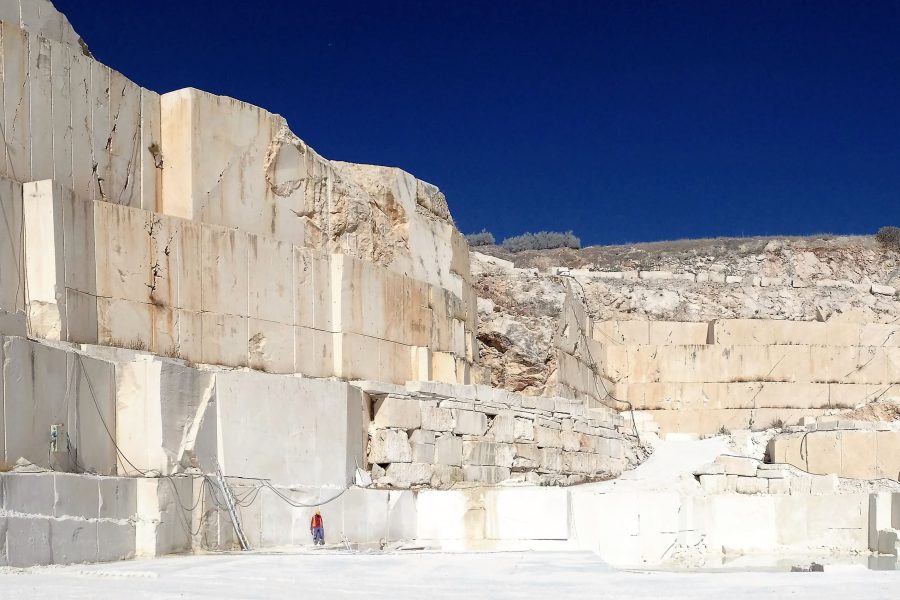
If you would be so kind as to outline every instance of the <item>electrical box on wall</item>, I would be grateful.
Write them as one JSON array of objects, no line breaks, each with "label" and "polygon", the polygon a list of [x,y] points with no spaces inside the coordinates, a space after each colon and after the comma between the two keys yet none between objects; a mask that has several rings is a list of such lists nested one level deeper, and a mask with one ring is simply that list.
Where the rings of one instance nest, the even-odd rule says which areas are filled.
[{"label": "electrical box on wall", "polygon": [[64,424],[52,424],[50,427],[49,439],[50,445],[50,452],[64,452],[66,449],[66,430]]}]

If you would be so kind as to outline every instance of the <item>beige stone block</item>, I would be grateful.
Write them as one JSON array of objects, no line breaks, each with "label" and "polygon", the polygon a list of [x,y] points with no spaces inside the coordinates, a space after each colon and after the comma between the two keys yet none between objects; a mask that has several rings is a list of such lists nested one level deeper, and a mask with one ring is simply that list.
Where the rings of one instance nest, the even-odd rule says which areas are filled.
[{"label": "beige stone block", "polygon": [[452,431],[455,426],[456,420],[455,415],[452,409],[434,407],[426,406],[422,406],[421,411],[422,428],[431,431],[440,431],[447,432]]},{"label": "beige stone block", "polygon": [[465,480],[464,470],[458,466],[443,465],[435,464],[433,467],[433,474],[431,484],[432,488],[437,489],[450,489],[456,484]]},{"label": "beige stone block", "polygon": [[58,198],[58,203],[54,202],[55,206],[59,206],[63,214],[62,222],[63,228],[62,245],[65,267],[65,287],[87,294],[96,295],[98,291],[97,284],[97,242],[95,232],[95,209],[94,202],[76,199],[71,192],[57,185],[53,185],[52,190],[53,195]]},{"label": "beige stone block", "polygon": [[52,115],[51,130],[53,179],[66,189],[73,189],[73,156],[71,111],[71,84],[70,79],[72,50],[63,44],[51,44],[49,66],[51,75],[51,92],[48,98],[52,98]]},{"label": "beige stone block", "polygon": [[478,482],[488,484],[498,484],[510,478],[510,469],[505,467],[489,466],[463,466],[464,476],[464,480],[468,482]]},{"label": "beige stone block", "polygon": [[865,323],[860,326],[859,345],[866,346],[891,347],[900,347],[900,326],[895,323],[882,324],[878,323]]},{"label": "beige stone block", "polygon": [[111,69],[109,86],[110,102],[110,124],[107,145],[109,149],[109,164],[108,179],[105,183],[105,190],[110,202],[141,209],[140,183],[141,103],[141,91],[139,87],[119,73]]},{"label": "beige stone block", "polygon": [[754,459],[734,456],[721,455],[715,459],[715,463],[724,466],[726,474],[731,475],[736,475],[755,478],[759,462]]},{"label": "beige stone block", "polygon": [[441,325],[433,323],[433,316],[430,306],[431,291],[429,286],[423,282],[408,278],[403,278],[404,292],[404,319],[408,344],[419,346],[426,350],[431,341],[433,327]]},{"label": "beige stone block", "polygon": [[432,469],[432,465],[419,463],[402,463],[396,462],[390,464],[386,470],[386,477],[393,481],[395,486],[402,488],[408,487],[412,485],[424,485],[430,483],[433,475]]},{"label": "beige stone block", "polygon": [[368,462],[371,464],[377,464],[401,462],[406,463],[412,462],[412,452],[406,431],[390,430],[379,430],[373,433],[370,439],[368,455]]},{"label": "beige stone block", "polygon": [[886,382],[893,384],[900,383],[900,348],[886,348],[884,351],[886,355],[887,365],[887,371]]},{"label": "beige stone block", "polygon": [[249,318],[248,323],[248,350],[250,367],[270,373],[293,373],[296,367],[295,352],[295,329],[292,325]]},{"label": "beige stone block", "polygon": [[92,200],[92,187],[94,182],[92,138],[92,94],[91,59],[80,53],[71,53],[69,57],[69,77],[71,101],[70,108],[71,112],[72,178],[73,190],[78,197],[85,200]]},{"label": "beige stone block", "polygon": [[515,427],[516,417],[511,413],[500,413],[494,417],[488,430],[487,435],[491,437],[497,442],[509,443],[514,442],[516,438],[515,433]]},{"label": "beige stone block", "polygon": [[373,422],[376,428],[395,428],[407,430],[418,429],[421,425],[421,412],[422,406],[419,401],[397,396],[389,395],[375,401]]},{"label": "beige stone block", "polygon": [[768,494],[791,494],[791,485],[789,479],[768,479]]},{"label": "beige stone block", "polygon": [[340,342],[340,334],[333,334],[329,332],[299,326],[294,328],[294,353],[295,361],[294,372],[314,377],[325,377],[332,376],[335,372],[335,367],[333,346],[336,337]]},{"label": "beige stone block", "polygon": [[463,463],[471,465],[508,467],[512,467],[515,454],[515,449],[513,445],[487,441],[463,440]]},{"label": "beige stone block", "polygon": [[249,314],[248,305],[249,292],[248,269],[250,235],[238,230],[226,230],[218,227],[203,225],[201,231],[202,273],[202,311],[245,317]]},{"label": "beige stone block", "polygon": [[148,304],[119,299],[101,298],[97,302],[98,340],[100,344],[132,349],[150,351],[153,333],[153,315],[154,307]]},{"label": "beige stone block", "polygon": [[531,419],[528,419],[517,417],[515,421],[514,428],[515,441],[519,442],[522,441],[534,441],[534,436],[535,432],[534,423]]},{"label": "beige stone block", "polygon": [[456,423],[453,429],[453,433],[460,435],[475,435],[479,436],[484,435],[487,429],[487,416],[483,413],[465,410],[458,410],[456,414]]},{"label": "beige stone block", "polygon": [[202,313],[184,310],[175,310],[175,322],[177,329],[178,356],[183,359],[191,362],[198,363],[202,361]]},{"label": "beige stone block", "polygon": [[515,457],[513,466],[516,468],[526,468],[531,469],[539,467],[541,462],[542,452],[536,444],[526,443],[517,443],[515,446]]},{"label": "beige stone block", "polygon": [[810,493],[814,495],[832,495],[837,491],[838,483],[838,479],[836,474],[829,474],[825,475],[814,475],[810,476]]},{"label": "beige stone block", "polygon": [[542,448],[562,448],[563,445],[560,431],[543,426],[534,426],[534,440],[537,445]]},{"label": "beige stone block", "polygon": [[202,362],[208,364],[244,367],[249,366],[249,360],[247,340],[249,339],[249,321],[246,317],[205,312],[201,316],[201,334]]},{"label": "beige stone block", "polygon": [[24,309],[25,299],[24,275],[25,271],[22,234],[24,225],[22,188],[20,184],[8,179],[0,179],[0,232],[12,232],[3,236],[0,246],[0,309],[11,313]]},{"label": "beige stone block", "polygon": [[727,490],[727,476],[724,474],[706,474],[699,477],[701,487],[704,492],[710,494],[716,494],[725,493]]},{"label": "beige stone block", "polygon": [[789,478],[790,494],[793,495],[809,495],[811,492],[811,484],[812,478],[804,475],[804,476]]},{"label": "beige stone block", "polygon": [[153,282],[150,297],[152,303],[158,306],[177,308],[200,312],[202,307],[202,253],[201,249],[202,237],[200,224],[162,216],[153,215],[150,230],[150,246]]},{"label": "beige stone block", "polygon": [[561,472],[563,467],[562,449],[548,447],[540,449],[541,456],[540,461],[540,469],[553,472]]},{"label": "beige stone block", "polygon": [[158,218],[142,211],[103,202],[94,205],[94,224],[97,276],[97,292],[98,296],[148,304],[151,300],[150,294],[155,278],[152,266],[150,240]]},{"label": "beige stone block", "polygon": [[[875,477],[890,479],[900,481],[900,431],[880,431],[875,432],[876,438],[876,462]],[[895,501],[899,512],[900,510],[900,501]],[[898,519],[900,519],[900,513],[898,513]]]},{"label": "beige stone block", "polygon": [[99,331],[98,316],[98,299],[94,296],[78,292],[70,289],[66,289],[65,314],[65,340],[73,343],[88,344],[97,344]]},{"label": "beige stone block", "polygon": [[614,382],[618,382],[627,383],[632,381],[628,360],[629,352],[625,346],[618,346],[606,345],[597,359],[601,366],[604,375]]},{"label": "beige stone block", "polygon": [[708,336],[709,323],[649,321],[649,345],[706,345]]},{"label": "beige stone block", "polygon": [[443,435],[435,439],[435,453],[434,460],[437,465],[461,466],[463,458],[463,443],[462,438],[451,435]]},{"label": "beige stone block", "polygon": [[751,410],[751,416],[750,429],[757,430],[794,426],[798,424],[801,418],[806,417],[813,417],[824,414],[825,409],[803,409],[781,408],[761,408]]},{"label": "beige stone block", "polygon": [[884,348],[868,347],[840,347],[825,346],[811,348],[811,354],[813,369],[820,381],[830,383],[853,383],[876,384],[887,382],[887,354]]},{"label": "beige stone block", "polygon": [[3,87],[5,162],[5,173],[11,178],[20,182],[32,181],[31,164],[31,153],[30,106],[29,63],[28,56],[29,36],[15,24],[3,22],[2,27],[3,51]]},{"label": "beige stone block", "polygon": [[760,380],[776,382],[792,382],[803,383],[813,381],[815,377],[812,368],[811,351],[809,345],[777,345],[767,347],[765,362],[762,368],[764,372],[758,373]]},{"label": "beige stone block", "polygon": [[841,468],[839,476],[860,479],[874,479],[876,476],[876,431],[841,431]]},{"label": "beige stone block", "polygon": [[821,409],[830,407],[830,387],[826,384],[794,383],[769,382],[758,384],[758,392],[754,394],[753,408],[764,409]]},{"label": "beige stone block", "polygon": [[456,358],[453,354],[444,352],[433,352],[431,355],[431,365],[432,377],[434,381],[453,383],[458,383],[460,378],[458,372]]},{"label": "beige stone block", "polygon": [[109,202],[113,200],[108,191],[110,164],[109,141],[112,137],[112,121],[110,113],[110,69],[97,61],[89,61],[91,86],[89,95],[91,123],[90,138],[90,154],[94,166],[90,192],[90,198],[98,201]]},{"label": "beige stone block", "polygon": [[865,384],[841,383],[833,383],[829,385],[829,406],[835,408],[854,408],[860,404],[868,402],[871,398],[872,386]]},{"label": "beige stone block", "polygon": [[829,474],[840,474],[842,470],[842,451],[841,438],[842,432],[834,431],[818,431],[809,433],[806,437],[806,451],[808,455],[808,472],[822,475]]},{"label": "beige stone block", "polygon": [[363,335],[343,333],[335,336],[336,343],[334,353],[335,374],[349,380],[375,380],[401,384],[409,380],[413,366],[413,353],[411,347]]},{"label": "beige stone block", "polygon": [[159,94],[146,89],[141,89],[140,165],[140,182],[141,208],[155,212],[162,212],[162,173],[166,162],[162,152],[161,123],[161,107]]},{"label": "beige stone block", "polygon": [[790,434],[788,435],[779,435],[771,440],[769,456],[773,463],[786,464],[790,464],[806,470],[806,434]]},{"label": "beige stone block", "polygon": [[594,323],[593,338],[598,341],[605,344],[620,345],[643,345],[650,344],[650,322],[637,320],[635,321],[612,321],[598,322]]},{"label": "beige stone block", "polygon": [[738,476],[736,482],[736,492],[743,494],[763,494],[768,493],[768,480],[755,477]]},{"label": "beige stone block", "polygon": [[744,319],[715,320],[712,325],[714,343],[719,345],[730,346],[769,345],[774,343],[773,329],[766,326],[766,322],[760,320]]},{"label": "beige stone block", "polygon": [[175,309],[151,305],[150,310],[150,337],[148,341],[148,350],[158,355],[173,357],[178,357],[180,352],[178,319],[179,314]]}]

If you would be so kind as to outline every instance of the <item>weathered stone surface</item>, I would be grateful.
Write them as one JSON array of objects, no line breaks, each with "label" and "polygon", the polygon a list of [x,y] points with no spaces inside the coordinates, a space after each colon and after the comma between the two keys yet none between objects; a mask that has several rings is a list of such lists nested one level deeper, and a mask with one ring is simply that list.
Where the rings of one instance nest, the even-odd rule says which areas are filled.
[{"label": "weathered stone surface", "polygon": [[516,418],[510,413],[501,413],[494,417],[486,435],[493,437],[494,440],[498,442],[510,443],[516,441]]},{"label": "weathered stone surface", "polygon": [[438,489],[446,489],[450,488],[456,484],[465,480],[465,475],[463,469],[457,466],[453,466],[437,464],[433,468],[433,473],[431,483],[432,487]]},{"label": "weathered stone surface", "polygon": [[390,480],[393,485],[401,488],[408,487],[412,485],[421,485],[430,484],[433,473],[431,464],[413,463],[391,463],[386,470],[385,477]]},{"label": "weathered stone surface", "polygon": [[713,494],[724,493],[727,488],[727,479],[725,473],[721,474],[702,474],[699,478],[701,487],[705,493]]},{"label": "weathered stone surface", "polygon": [[463,435],[484,435],[487,429],[487,416],[483,413],[464,410],[458,410],[456,416],[456,422],[453,429],[453,433]]},{"label": "weathered stone surface", "polygon": [[534,440],[539,447],[546,448],[562,448],[561,432],[544,426],[536,426],[534,429]]},{"label": "weathered stone surface", "polygon": [[462,438],[450,435],[443,435],[435,439],[435,463],[439,465],[458,466],[462,466],[463,446]]},{"label": "weathered stone surface", "polygon": [[511,467],[515,453],[514,445],[483,441],[463,441],[463,460],[464,464],[484,466],[490,466]]},{"label": "weathered stone surface", "polygon": [[412,450],[410,446],[406,432],[397,430],[378,430],[371,438],[368,459],[370,463],[407,463],[412,462]]},{"label": "weathered stone surface", "polygon": [[731,475],[736,475],[748,477],[756,477],[758,461],[748,458],[722,455],[716,458],[715,462],[720,465],[724,466],[726,474]]},{"label": "weathered stone surface", "polygon": [[768,480],[755,477],[738,476],[736,482],[736,492],[744,494],[760,494],[768,492]]},{"label": "weathered stone surface", "polygon": [[453,430],[456,424],[456,417],[452,409],[422,406],[421,413],[422,428],[437,432],[448,432]]},{"label": "weathered stone surface", "polygon": [[489,484],[497,484],[510,478],[510,471],[508,468],[496,466],[464,466],[463,468],[465,481],[478,482]]}]

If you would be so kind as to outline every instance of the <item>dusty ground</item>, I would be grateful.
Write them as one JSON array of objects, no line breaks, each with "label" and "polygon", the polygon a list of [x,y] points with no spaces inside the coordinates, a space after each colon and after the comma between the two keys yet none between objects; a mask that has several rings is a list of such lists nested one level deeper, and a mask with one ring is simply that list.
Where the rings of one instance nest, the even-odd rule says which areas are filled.
[{"label": "dusty ground", "polygon": [[173,557],[151,561],[134,561],[102,565],[36,569],[0,575],[0,598],[111,598],[148,599],[177,598],[193,599],[268,598],[353,598],[402,600],[423,598],[516,599],[547,598],[627,598],[631,600],[667,598],[704,599],[814,598],[818,600],[843,600],[848,596],[868,599],[895,598],[900,585],[900,571],[870,571],[860,565],[837,565],[826,563],[826,573],[787,573],[785,564],[778,567],[779,572],[677,573],[613,571],[590,553],[400,554],[345,554],[325,551],[306,555],[245,555]]}]

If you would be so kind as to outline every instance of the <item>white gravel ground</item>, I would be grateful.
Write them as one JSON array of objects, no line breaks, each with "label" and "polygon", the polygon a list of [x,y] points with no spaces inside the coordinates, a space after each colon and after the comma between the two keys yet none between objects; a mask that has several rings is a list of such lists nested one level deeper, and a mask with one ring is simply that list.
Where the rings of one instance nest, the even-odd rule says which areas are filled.
[{"label": "white gravel ground", "polygon": [[185,556],[146,561],[133,561],[101,565],[35,568],[22,571],[7,570],[0,575],[0,598],[123,598],[136,599],[188,598],[352,598],[400,600],[450,598],[512,598],[516,599],[573,597],[582,599],[625,598],[629,600],[668,598],[734,600],[767,598],[814,598],[818,600],[897,598],[900,591],[900,571],[870,571],[861,566],[826,566],[826,573],[753,572],[703,573],[620,572],[611,569],[589,553],[536,553],[446,554],[436,553],[348,554],[324,550],[316,553],[283,555],[271,554]]}]

